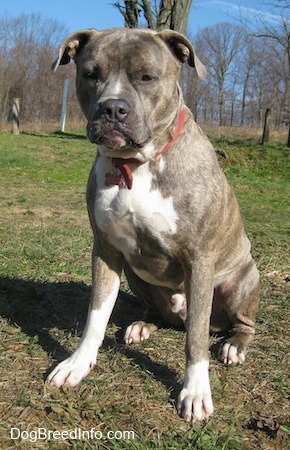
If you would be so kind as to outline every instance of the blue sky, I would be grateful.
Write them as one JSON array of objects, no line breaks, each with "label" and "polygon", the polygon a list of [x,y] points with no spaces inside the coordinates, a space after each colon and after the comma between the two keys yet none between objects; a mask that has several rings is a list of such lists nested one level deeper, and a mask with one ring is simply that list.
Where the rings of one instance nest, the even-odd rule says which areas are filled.
[{"label": "blue sky", "polygon": [[[22,14],[38,13],[45,17],[56,20],[65,26],[65,32],[73,32],[79,29],[93,27],[101,30],[102,29],[115,26],[123,26],[123,18],[117,9],[112,6],[115,0],[13,0],[8,2],[7,0],[0,0],[0,18],[6,14],[14,16],[18,16]],[[193,0],[193,4],[190,15],[188,28],[191,36],[204,27],[227,21],[235,22],[241,13],[244,17],[256,15],[265,9],[265,0]],[[268,14],[267,18],[271,21],[275,20],[275,16]]]}]

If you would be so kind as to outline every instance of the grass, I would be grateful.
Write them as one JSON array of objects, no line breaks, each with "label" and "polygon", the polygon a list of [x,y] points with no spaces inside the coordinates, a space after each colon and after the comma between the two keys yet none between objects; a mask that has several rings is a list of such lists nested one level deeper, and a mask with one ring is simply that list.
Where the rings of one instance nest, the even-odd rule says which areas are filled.
[{"label": "grass", "polygon": [[[141,316],[141,306],[126,300],[118,299],[96,367],[78,388],[56,390],[44,383],[46,375],[55,361],[63,358],[76,346],[84,326],[90,291],[90,252],[92,240],[85,205],[85,186],[95,150],[80,134],[34,134],[15,136],[4,134],[0,135],[0,202],[1,208],[0,231],[0,316],[0,447],[6,450],[17,448],[22,450],[43,448],[52,450],[75,449],[198,449],[207,450],[288,449],[290,432],[289,401],[289,151],[278,144],[262,147],[246,139],[227,139],[223,136],[215,138],[214,145],[226,152],[227,158],[220,157],[221,164],[236,192],[262,278],[261,307],[257,316],[257,333],[245,364],[238,367],[225,367],[218,362],[214,352],[218,339],[211,336],[210,375],[216,414],[205,425],[184,423],[176,414],[175,403],[181,386],[184,367],[184,332],[164,328],[142,344],[127,347],[122,343],[121,330],[130,321]],[[13,426],[32,433],[40,427],[50,431],[90,430],[103,433],[102,439],[57,439],[43,440],[11,439],[10,430]],[[120,432],[133,431],[135,439],[127,439]],[[118,431],[113,440],[106,433],[110,431]]]}]

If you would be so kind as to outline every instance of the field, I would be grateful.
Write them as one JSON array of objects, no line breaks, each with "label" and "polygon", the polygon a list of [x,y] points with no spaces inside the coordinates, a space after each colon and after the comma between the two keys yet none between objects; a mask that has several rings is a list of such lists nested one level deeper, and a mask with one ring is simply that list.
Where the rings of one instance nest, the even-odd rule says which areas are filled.
[{"label": "field", "polygon": [[[289,150],[276,142],[262,148],[254,139],[214,136],[214,145],[224,156],[219,155],[220,162],[237,195],[248,234],[252,242],[253,253],[261,273],[261,306],[257,316],[257,334],[251,346],[245,364],[237,367],[225,367],[216,359],[217,336],[211,337],[210,376],[216,414],[205,424],[186,424],[176,414],[175,403],[181,386],[184,367],[184,352],[185,332],[172,329],[162,329],[140,345],[126,346],[122,343],[122,328],[133,319],[140,317],[142,310],[139,302],[124,298],[117,301],[95,369],[76,389],[65,388],[57,390],[45,384],[46,375],[53,365],[67,355],[77,344],[84,326],[90,293],[90,253],[92,241],[85,205],[85,186],[95,150],[80,133],[57,134],[24,133],[16,137],[9,134],[0,134],[0,385],[0,448],[7,450],[17,448],[22,450],[43,448],[52,450],[73,449],[83,450],[96,449],[193,449],[208,450],[289,449],[290,428],[289,385],[289,321],[290,317],[289,298],[290,275],[289,266]],[[34,433],[39,429],[52,432],[48,439]]]}]

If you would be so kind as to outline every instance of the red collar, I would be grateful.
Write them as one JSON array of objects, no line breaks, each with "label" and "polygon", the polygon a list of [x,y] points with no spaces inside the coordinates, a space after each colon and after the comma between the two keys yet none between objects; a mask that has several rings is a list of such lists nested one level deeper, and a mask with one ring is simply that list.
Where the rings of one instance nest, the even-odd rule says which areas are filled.
[{"label": "red collar", "polygon": [[185,117],[185,109],[182,109],[179,113],[178,115],[177,124],[174,134],[171,140],[164,146],[162,150],[157,153],[154,157],[155,158],[160,155],[164,153],[174,144],[177,139],[183,128]]},{"label": "red collar", "polygon": [[[124,158],[114,158],[113,156],[112,161],[113,166],[119,169],[120,174],[116,174],[106,173],[105,178],[105,186],[118,185],[120,189],[126,186],[129,190],[132,189],[133,177],[129,164],[134,164],[138,165],[142,164],[140,161],[134,158],[122,159]],[[162,150],[157,153],[154,157],[155,158],[166,152],[175,142],[180,134],[183,128],[185,117],[185,110],[183,109],[178,113],[177,125],[174,134],[169,142],[164,146]]]}]

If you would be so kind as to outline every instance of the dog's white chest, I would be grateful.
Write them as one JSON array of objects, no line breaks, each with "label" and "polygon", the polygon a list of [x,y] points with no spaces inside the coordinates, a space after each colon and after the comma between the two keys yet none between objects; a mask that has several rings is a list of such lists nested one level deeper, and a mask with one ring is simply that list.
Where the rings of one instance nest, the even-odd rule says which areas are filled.
[{"label": "dog's white chest", "polygon": [[124,254],[125,258],[130,260],[130,254],[135,253],[142,242],[146,240],[146,236],[156,239],[161,243],[166,235],[171,235],[176,233],[178,217],[174,209],[172,196],[164,198],[159,190],[155,189],[152,185],[153,178],[147,164],[143,164],[134,170],[133,175],[133,186],[130,191],[126,186],[120,189],[117,185],[105,186],[105,174],[113,170],[109,159],[101,157],[98,161],[95,168],[97,177],[97,192],[95,204],[95,216],[96,222],[101,231],[105,232],[111,244]]}]

